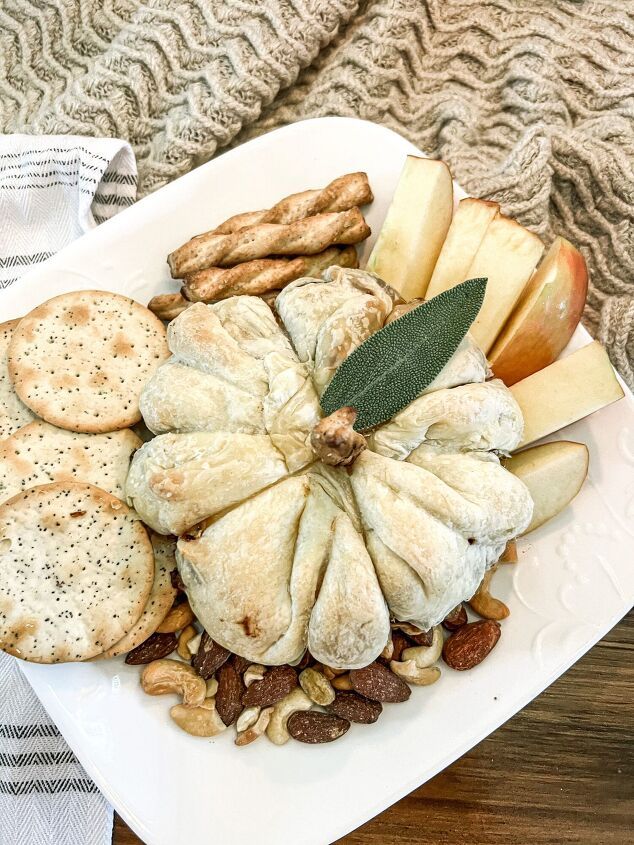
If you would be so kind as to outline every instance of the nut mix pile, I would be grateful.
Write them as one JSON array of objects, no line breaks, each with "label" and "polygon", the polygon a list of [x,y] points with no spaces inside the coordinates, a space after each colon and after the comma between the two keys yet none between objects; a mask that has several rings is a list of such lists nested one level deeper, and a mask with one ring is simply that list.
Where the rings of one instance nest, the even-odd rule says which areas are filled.
[{"label": "nut mix pile", "polygon": [[[183,592],[179,593],[171,610],[153,635],[126,655],[126,664],[142,665],[141,686],[148,695],[178,694],[183,701],[170,709],[170,716],[179,727],[195,737],[213,737],[235,724],[237,746],[249,745],[264,734],[274,743],[281,746],[291,738],[310,745],[331,742],[346,734],[352,723],[369,724],[376,722],[385,703],[400,703],[411,697],[410,685],[421,686],[435,683],[442,673],[437,664],[441,657],[448,667],[461,671],[471,669],[483,661],[497,643],[501,633],[499,621],[509,615],[508,607],[489,594],[490,579],[488,575],[469,604],[483,619],[470,623],[463,603],[454,609],[440,625],[425,633],[407,623],[393,623],[390,638],[378,660],[366,667],[345,672],[317,663],[307,651],[297,666],[284,665],[268,667],[246,660],[214,642],[198,624]],[[172,581],[176,589],[182,590],[179,573],[174,569]],[[516,561],[511,543],[502,560]]]}]

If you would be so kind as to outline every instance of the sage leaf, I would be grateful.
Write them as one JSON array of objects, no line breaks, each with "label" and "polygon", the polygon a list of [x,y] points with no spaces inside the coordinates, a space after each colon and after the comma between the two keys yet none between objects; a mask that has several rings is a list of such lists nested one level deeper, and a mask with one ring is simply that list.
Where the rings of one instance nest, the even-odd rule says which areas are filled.
[{"label": "sage leaf", "polygon": [[321,399],[322,412],[327,416],[344,406],[351,406],[358,412],[354,428],[360,431],[371,428],[390,419],[420,395],[421,391],[433,381],[453,355],[478,314],[483,303],[487,282],[487,278],[474,278],[449,289],[405,314],[370,337],[348,356],[339,367]]}]

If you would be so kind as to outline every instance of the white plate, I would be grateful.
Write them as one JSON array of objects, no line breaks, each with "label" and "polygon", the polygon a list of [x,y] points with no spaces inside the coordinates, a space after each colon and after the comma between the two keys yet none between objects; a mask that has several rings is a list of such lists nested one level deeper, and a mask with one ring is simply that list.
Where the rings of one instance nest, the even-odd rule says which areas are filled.
[{"label": "white plate", "polygon": [[[631,396],[558,435],[585,441],[591,449],[590,478],[568,511],[521,543],[521,563],[503,567],[496,579],[496,590],[512,609],[498,647],[480,667],[466,674],[446,670],[436,686],[415,690],[407,704],[387,706],[376,726],[356,726],[334,745],[311,747],[292,742],[280,749],[265,741],[237,750],[228,733],[213,741],[190,738],[169,722],[170,698],[150,698],[139,692],[139,669],[117,661],[51,667],[24,665],[24,673],[88,773],[130,826],[150,845],[194,842],[325,845],[358,826],[438,772],[486,736],[549,685],[629,610],[634,593],[634,403]],[[347,171],[367,170],[376,198],[367,216],[374,232],[378,232],[405,157],[416,149],[393,132],[362,121],[328,118],[295,124],[231,151],[143,200],[64,250],[0,296],[1,319],[15,318],[48,297],[68,290],[90,287],[127,293],[145,303],[152,294],[178,287],[169,279],[164,256],[192,235],[209,228],[231,213],[267,206],[287,193],[322,184]],[[589,336],[580,328],[573,343],[582,346]]]}]

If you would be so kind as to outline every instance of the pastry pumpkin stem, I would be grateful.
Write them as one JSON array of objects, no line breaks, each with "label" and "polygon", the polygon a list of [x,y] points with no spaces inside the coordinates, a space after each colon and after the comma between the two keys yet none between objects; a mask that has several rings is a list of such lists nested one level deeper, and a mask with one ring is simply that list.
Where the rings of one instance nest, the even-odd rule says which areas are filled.
[{"label": "pastry pumpkin stem", "polygon": [[346,405],[321,420],[314,427],[311,434],[311,446],[317,457],[324,463],[331,466],[349,466],[367,446],[365,438],[353,429],[357,416],[356,409]]}]

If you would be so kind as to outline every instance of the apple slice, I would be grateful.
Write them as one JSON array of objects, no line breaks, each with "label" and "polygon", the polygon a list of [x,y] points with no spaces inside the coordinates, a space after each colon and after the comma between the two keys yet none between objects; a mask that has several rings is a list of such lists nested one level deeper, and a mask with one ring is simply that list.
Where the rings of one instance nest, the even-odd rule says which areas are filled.
[{"label": "apple slice", "polygon": [[539,237],[509,218],[499,215],[490,222],[485,232],[482,242],[467,271],[466,278],[487,277],[488,283],[483,305],[471,329],[472,335],[485,354],[489,351],[521,295],[541,256],[544,247]]},{"label": "apple slice", "polygon": [[505,460],[504,466],[521,480],[529,490],[534,503],[533,519],[524,533],[534,530],[561,512],[578,493],[587,475],[589,459],[588,447],[584,444],[568,441],[559,441],[532,447]]},{"label": "apple slice", "polygon": [[541,264],[530,280],[518,304],[497,339],[490,353],[489,358],[494,373],[509,386],[547,366],[556,360],[572,336],[581,318],[586,300],[588,281],[586,263],[580,252],[563,237],[557,237]]},{"label": "apple slice", "polygon": [[621,398],[624,394],[604,348],[595,341],[547,367],[516,383],[510,389],[521,408],[524,419],[524,435],[518,448],[525,446],[572,423]]},{"label": "apple slice", "polygon": [[467,273],[489,225],[499,212],[499,204],[469,197],[460,201],[440,253],[426,294],[427,298],[431,298],[468,279]]},{"label": "apple slice", "polygon": [[453,211],[453,187],[451,174],[445,162],[409,155],[406,161],[385,220],[366,267],[393,287],[407,300],[424,296],[440,251],[450,225]]}]

